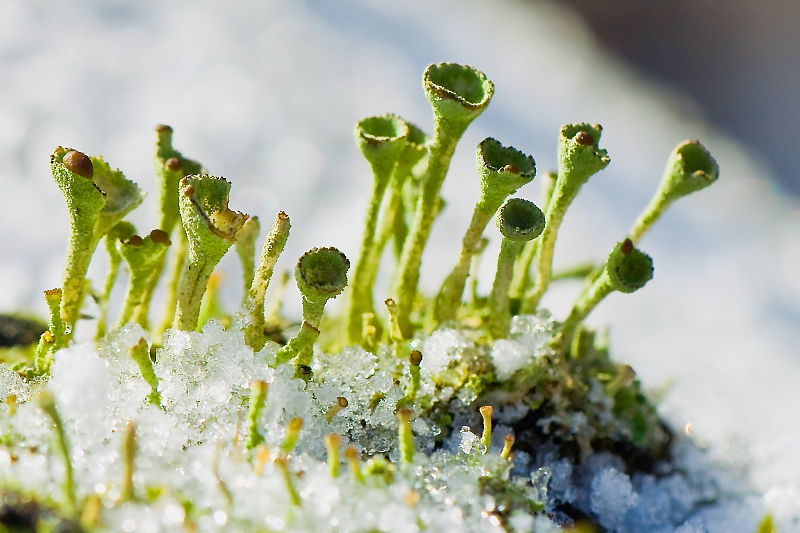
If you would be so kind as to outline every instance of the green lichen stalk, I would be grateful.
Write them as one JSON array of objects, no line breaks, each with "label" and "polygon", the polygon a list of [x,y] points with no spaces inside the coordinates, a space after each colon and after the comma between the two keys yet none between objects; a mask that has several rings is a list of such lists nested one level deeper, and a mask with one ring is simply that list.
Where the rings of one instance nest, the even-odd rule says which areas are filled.
[{"label": "green lichen stalk", "polygon": [[260,415],[266,402],[268,388],[268,384],[262,380],[254,380],[251,386],[251,390],[248,415],[247,414],[248,430],[248,437],[246,443],[246,448],[248,452],[264,442],[264,438],[258,428]]},{"label": "green lichen stalk", "polygon": [[578,299],[562,325],[552,344],[558,352],[564,352],[569,345],[577,328],[588,315],[606,296],[615,291],[626,293],[631,293],[643,287],[653,277],[653,263],[651,258],[646,254],[635,248],[633,242],[628,238],[616,245],[609,255],[601,274],[583,294]]},{"label": "green lichen stalk", "polygon": [[505,199],[534,178],[536,170],[534,159],[511,147],[504,147],[495,139],[487,138],[478,145],[477,154],[477,161],[481,187],[479,200],[474,209],[471,221],[462,241],[461,249],[457,263],[443,284],[435,300],[432,317],[432,326],[436,326],[445,321],[453,319],[459,306],[473,257],[478,249],[481,238],[487,225]]},{"label": "green lichen stalk", "polygon": [[327,301],[339,295],[348,284],[347,274],[350,264],[345,255],[337,249],[332,247],[324,247],[322,248],[313,248],[300,257],[294,271],[297,284],[302,296],[303,320],[314,327],[319,328]]},{"label": "green lichen stalk", "polygon": [[489,300],[488,311],[488,328],[491,335],[495,338],[506,336],[511,313],[509,305],[509,289],[512,279],[515,262],[523,245],[527,242],[538,237],[542,232],[545,226],[545,217],[541,210],[532,202],[518,198],[512,198],[505,202],[498,212],[497,225],[503,237],[498,258],[496,274]]},{"label": "green lichen stalk", "polygon": [[433,136],[428,145],[428,165],[422,179],[410,232],[404,243],[393,293],[397,302],[399,324],[405,336],[409,336],[412,331],[411,317],[417,294],[423,252],[439,209],[441,187],[445,179],[456,144],[468,126],[488,105],[494,92],[494,85],[483,73],[471,67],[448,63],[440,63],[428,67],[423,76],[423,87],[434,112],[434,129]]},{"label": "green lichen stalk", "polygon": [[700,142],[695,140],[688,140],[680,144],[674,149],[669,158],[657,191],[647,206],[634,223],[628,233],[628,238],[637,245],[642,237],[663,214],[670,205],[678,199],[703,189],[707,187],[717,180],[719,173],[719,167],[714,159]]},{"label": "green lichen stalk", "polygon": [[390,239],[393,244],[394,254],[398,260],[402,252],[403,244],[408,234],[407,214],[414,209],[406,209],[406,204],[415,204],[410,197],[415,182],[414,169],[427,153],[426,147],[427,137],[424,132],[411,123],[407,123],[409,130],[405,140],[405,147],[398,161],[392,176],[388,201],[386,206],[381,216],[380,235],[371,264],[371,282],[374,283],[381,256]]},{"label": "green lichen stalk", "polygon": [[36,375],[44,375],[48,373],[52,364],[52,357],[54,352],[66,345],[66,335],[63,322],[61,318],[60,310],[63,293],[60,288],[56,288],[44,291],[44,296],[49,312],[50,319],[48,329],[42,333],[35,353],[34,368]]},{"label": "green lichen stalk", "polygon": [[109,261],[108,265],[108,269],[102,295],[100,297],[100,316],[98,317],[96,334],[95,338],[99,341],[105,335],[108,318],[108,306],[109,300],[118,276],[120,263],[122,262],[122,256],[119,249],[121,241],[127,240],[136,233],[135,227],[129,222],[125,221],[121,221],[105,236],[104,241]]},{"label": "green lichen stalk", "polygon": [[51,156],[50,164],[53,177],[64,195],[70,222],[70,233],[62,289],[61,316],[64,323],[67,339],[71,338],[78,318],[86,289],[86,274],[93,254],[100,239],[128,213],[142,201],[143,195],[134,183],[126,179],[119,170],[113,170],[101,158],[88,156],[75,150],[58,147]]},{"label": "green lichen stalk", "polygon": [[260,350],[266,342],[265,327],[265,296],[277,261],[284,248],[288,238],[290,229],[290,220],[287,214],[281,210],[277,216],[272,229],[267,237],[262,249],[260,261],[247,292],[247,297],[244,309],[249,312],[249,323],[245,328],[245,339],[249,346],[255,350]]},{"label": "green lichen stalk", "polygon": [[[514,276],[510,291],[510,297],[517,302],[518,306],[530,282],[530,274],[531,266],[536,255],[541,240],[535,239],[525,244],[515,267]],[[557,173],[549,171],[539,178],[541,191],[541,209],[545,212],[548,210],[550,199],[555,186]]]},{"label": "green lichen stalk", "polygon": [[185,177],[180,181],[181,193],[179,198],[181,219],[187,236],[188,252],[179,287],[174,326],[178,330],[193,331],[197,327],[202,299],[209,279],[214,268],[237,238],[238,234],[249,215],[230,210],[228,206],[230,183],[222,178],[205,175]]},{"label": "green lichen stalk", "polygon": [[606,151],[598,147],[602,130],[602,126],[581,123],[562,126],[560,133],[558,147],[558,176],[546,212],[547,225],[541,237],[536,256],[534,288],[526,295],[522,307],[522,312],[529,313],[535,311],[551,280],[553,255],[558,231],[568,208],[585,182],[594,174],[605,168],[610,161]]},{"label": "green lichen stalk", "polygon": [[362,326],[362,314],[374,311],[371,278],[378,244],[377,231],[380,208],[399,159],[405,149],[409,128],[407,123],[394,114],[364,118],[356,126],[354,134],[358,148],[367,160],[371,168],[373,176],[372,192],[366,212],[360,253],[353,274],[353,281],[347,316],[347,329],[349,342],[358,344],[361,340]]},{"label": "green lichen stalk", "polygon": [[242,270],[243,287],[241,307],[245,308],[248,301],[248,294],[254,278],[256,265],[255,264],[255,253],[256,241],[260,232],[260,222],[258,216],[250,216],[245,222],[239,233],[235,246],[235,250],[240,262]]},{"label": "green lichen stalk", "polygon": [[158,389],[159,385],[153,362],[150,356],[150,351],[147,342],[144,338],[140,338],[138,342],[129,349],[129,354],[137,366],[143,379],[150,386],[150,393],[146,396],[149,403],[158,407],[162,407],[160,394]]},{"label": "green lichen stalk", "polygon": [[[153,162],[158,188],[158,228],[165,232],[175,243],[173,255],[173,266],[168,287],[166,311],[160,330],[163,331],[172,325],[177,301],[177,292],[187,251],[184,231],[180,224],[179,201],[179,182],[184,176],[202,173],[202,165],[196,161],[185,157],[181,152],[175,149],[172,143],[173,129],[167,125],[159,125],[155,127],[156,135],[155,153]],[[142,314],[137,315],[137,322],[147,327],[149,317],[147,313],[153,296],[166,264],[166,254],[155,269],[155,273],[147,287],[143,299]]]},{"label": "green lichen stalk", "polygon": [[137,235],[133,235],[121,243],[120,252],[128,267],[129,274],[128,287],[121,315],[119,319],[119,326],[123,326],[132,320],[146,327],[147,308],[146,304],[147,290],[153,279],[157,277],[165,255],[171,243],[166,232],[155,228],[150,234],[143,238]]},{"label": "green lichen stalk", "polygon": [[74,471],[70,455],[70,448],[63,422],[56,405],[55,399],[49,390],[43,390],[39,392],[37,399],[39,408],[47,415],[51,422],[54,429],[55,442],[58,455],[60,455],[64,464],[64,470],[63,491],[67,506],[74,513],[77,509],[77,504],[76,489],[74,477]]}]

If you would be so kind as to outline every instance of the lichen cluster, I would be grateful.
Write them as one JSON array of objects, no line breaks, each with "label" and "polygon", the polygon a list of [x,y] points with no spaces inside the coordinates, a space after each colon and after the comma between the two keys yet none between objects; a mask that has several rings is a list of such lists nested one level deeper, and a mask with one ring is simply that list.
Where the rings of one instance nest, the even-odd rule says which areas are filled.
[{"label": "lichen cluster", "polygon": [[[557,134],[558,168],[542,177],[539,205],[514,194],[537,178],[534,158],[491,137],[478,144],[476,156],[480,193],[453,266],[434,296],[418,291],[423,252],[444,202],[440,194],[456,145],[469,124],[488,107],[495,87],[483,73],[469,66],[444,63],[427,67],[422,86],[434,112],[430,134],[392,113],[358,121],[354,138],[373,176],[360,251],[353,266],[338,248],[318,245],[299,257],[293,274],[303,299],[300,321],[282,315],[279,289],[273,302],[265,298],[291,229],[289,215],[279,212],[258,255],[259,219],[229,208],[230,183],[173,148],[171,127],[156,127],[155,172],[159,182],[158,227],[139,233],[125,217],[142,202],[143,192],[101,158],[59,146],[51,157],[51,173],[65,197],[71,232],[62,287],[44,291],[51,318],[37,345],[18,346],[2,351],[4,372],[13,368],[21,392],[8,394],[3,444],[7,457],[20,456],[17,407],[34,401],[56,440],[44,453],[62,457],[62,496],[44,492],[46,503],[16,489],[18,481],[6,480],[5,505],[42,524],[59,514],[76,529],[113,529],[105,517],[118,515],[125,504],[163,508],[160,498],[181,502],[183,528],[190,530],[215,513],[213,505],[188,501],[150,478],[147,488],[134,484],[137,450],[143,447],[133,421],[114,429],[123,435],[118,458],[125,466],[116,495],[88,492],[72,469],[71,424],[49,382],[56,367],[68,364],[87,295],[98,303],[96,340],[101,354],[116,350],[113,363],[143,385],[139,412],[163,411],[172,417],[181,403],[174,387],[180,359],[202,340],[195,331],[224,326],[250,358],[237,385],[229,386],[230,419],[240,417],[235,440],[223,444],[225,459],[254,476],[279,476],[291,512],[281,527],[237,517],[237,489],[230,489],[213,466],[226,515],[243,530],[291,529],[304,521],[297,517],[314,504],[303,476],[312,459],[324,460],[329,478],[388,492],[399,486],[409,490],[408,507],[435,500],[437,471],[447,479],[463,468],[476,490],[493,501],[487,512],[498,528],[514,529],[522,516],[547,516],[564,525],[592,516],[547,504],[535,479],[514,477],[515,457],[552,449],[577,464],[605,450],[623,457],[626,470],[648,472],[669,459],[672,434],[642,390],[631,366],[612,361],[606,339],[583,324],[590,312],[611,292],[631,293],[645,286],[653,274],[653,260],[637,247],[643,235],[674,200],[703,188],[717,179],[718,165],[698,141],[684,141],[673,150],[654,198],[601,264],[554,273],[552,265],[559,227],[582,185],[609,165],[610,157],[600,145],[602,127],[586,123],[564,125]],[[215,267],[232,247],[241,260],[243,275],[242,308],[233,314],[219,308]],[[585,286],[567,316],[556,322],[539,305],[551,282],[582,277]],[[501,240],[492,290],[486,296],[477,291],[475,266],[489,239]],[[310,398],[316,412],[301,416],[292,405],[275,405],[273,388],[290,387]],[[101,240],[108,258],[108,276],[98,291],[85,275]],[[123,264],[128,274],[126,296],[115,321],[108,302]],[[392,287],[376,287],[377,272],[386,258],[394,259]],[[204,369],[228,355],[208,346],[198,352]],[[341,295],[347,300],[342,315],[325,314],[326,302]],[[189,448],[208,444],[211,434],[196,426]],[[494,413],[503,413],[503,435],[492,424]],[[156,302],[157,286],[164,283],[167,303]],[[302,438],[307,428],[315,428],[316,444]],[[434,527],[428,519],[418,518],[419,528]],[[495,217],[498,231],[486,230]],[[209,411],[203,419],[224,418]],[[195,381],[185,394],[203,385]]]}]

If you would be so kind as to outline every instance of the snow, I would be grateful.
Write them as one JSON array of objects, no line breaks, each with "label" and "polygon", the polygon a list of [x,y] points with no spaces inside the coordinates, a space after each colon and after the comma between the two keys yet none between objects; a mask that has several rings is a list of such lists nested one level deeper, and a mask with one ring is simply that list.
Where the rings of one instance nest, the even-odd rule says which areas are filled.
[{"label": "snow", "polygon": [[[186,520],[195,520],[198,531],[249,531],[258,523],[276,531],[361,531],[373,527],[389,532],[417,531],[420,526],[436,531],[502,531],[502,521],[493,513],[507,504],[481,489],[482,479],[506,479],[526,495],[526,502],[541,501],[557,523],[517,508],[507,523],[516,531],[557,531],[559,523],[570,523],[561,506],[577,508],[611,532],[751,531],[769,504],[776,506],[776,518],[786,524],[796,520],[796,493],[772,491],[761,498],[731,466],[719,465],[693,442],[681,437],[672,445],[674,459],[657,467],[654,474],[626,473],[623,458],[607,452],[596,452],[577,465],[548,444],[533,456],[523,451],[514,452],[508,468],[498,454],[510,424],[523,418],[529,408],[521,403],[501,406],[494,430],[492,450],[485,455],[479,436],[468,424],[450,433],[441,447],[434,444],[441,430],[433,420],[417,415],[412,424],[417,452],[412,466],[395,465],[391,478],[370,475],[364,485],[357,482],[344,464],[338,479],[329,476],[323,436],[334,431],[367,456],[384,454],[398,462],[397,426],[393,408],[402,396],[403,384],[386,378],[389,361],[356,347],[339,354],[320,353],[314,365],[315,379],[307,385],[294,377],[290,364],[273,369],[266,364],[272,348],[255,353],[244,344],[242,331],[236,327],[226,330],[213,320],[199,333],[168,331],[157,353],[156,372],[164,409],[146,401],[149,388],[125,354],[144,332],[135,325],[114,332],[98,347],[82,342],[56,352],[51,381],[33,386],[51,389],[64,422],[80,498],[95,493],[106,506],[101,521],[108,530],[167,531]],[[0,426],[9,428],[13,443],[0,458],[0,476],[58,502],[63,466],[51,451],[50,425],[32,401],[22,401],[13,417],[4,411]],[[304,421],[296,449],[289,454],[289,467],[303,504],[295,510],[277,466],[268,459],[259,474],[243,449],[242,419],[246,416],[249,384],[256,378],[269,383],[267,401],[258,425],[273,458],[284,439],[288,420],[299,415]],[[129,419],[136,424],[137,449],[134,480],[138,497],[154,489],[161,495],[150,501],[119,502],[122,474],[122,429]],[[417,338],[430,360],[447,360],[466,347],[465,335],[452,329]],[[479,419],[476,409],[452,397],[453,427]],[[37,393],[5,372],[5,390],[24,391],[28,399]],[[339,396],[347,397],[349,404],[332,418],[327,415]],[[585,431],[586,418],[574,413],[575,432]],[[504,350],[505,341],[496,341],[489,351]],[[187,516],[181,504],[191,500],[193,509]],[[354,363],[351,375],[347,364],[334,365],[337,359]],[[434,388],[429,376],[423,376],[423,387]],[[377,391],[385,397],[374,406]]]}]

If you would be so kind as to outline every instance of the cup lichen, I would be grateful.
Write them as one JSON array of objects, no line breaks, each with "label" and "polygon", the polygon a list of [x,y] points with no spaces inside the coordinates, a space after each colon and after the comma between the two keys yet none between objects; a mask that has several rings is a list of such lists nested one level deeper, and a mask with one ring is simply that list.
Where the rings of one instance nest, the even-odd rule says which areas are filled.
[{"label": "cup lichen", "polygon": [[[554,274],[552,267],[558,231],[580,188],[611,161],[599,144],[603,127],[583,122],[562,126],[558,140],[558,170],[543,177],[539,205],[517,195],[537,174],[533,157],[487,137],[475,151],[481,190],[452,269],[433,298],[419,290],[423,253],[443,202],[441,191],[458,141],[493,98],[494,85],[479,69],[441,62],[425,69],[422,87],[433,112],[432,136],[394,114],[374,115],[356,124],[355,142],[371,168],[372,184],[358,258],[351,275],[349,258],[336,247],[313,247],[298,259],[293,272],[301,296],[302,314],[296,321],[282,316],[282,290],[291,275],[279,269],[280,283],[268,303],[266,293],[290,233],[289,215],[279,212],[256,263],[256,247],[261,227],[257,218],[229,209],[230,182],[210,174],[172,147],[172,127],[156,127],[155,170],[159,185],[158,228],[142,238],[125,218],[144,198],[138,187],[101,159],[59,146],[51,157],[51,171],[66,201],[71,232],[62,287],[44,292],[51,318],[36,347],[16,347],[14,372],[25,388],[5,397],[7,417],[16,418],[33,389],[55,437],[53,452],[62,460],[62,512],[88,530],[106,527],[107,510],[163,504],[188,529],[205,513],[223,527],[254,527],[254,519],[241,517],[242,478],[249,492],[271,474],[281,476],[285,506],[269,526],[301,528],[315,496],[314,483],[332,483],[350,497],[360,491],[403,492],[406,509],[442,503],[431,494],[446,490],[447,475],[469,479],[475,493],[494,502],[484,518],[510,531],[513,516],[540,514],[546,507],[546,487],[532,474],[520,482],[518,455],[535,461],[543,448],[579,464],[596,451],[615,453],[630,471],[667,460],[672,435],[630,366],[612,361],[606,340],[584,322],[593,309],[612,292],[631,293],[645,286],[653,275],[653,260],[636,246],[671,203],[716,181],[720,169],[703,145],[693,139],[679,144],[671,154],[656,194],[600,268],[584,265]],[[124,474],[113,481],[115,498],[87,493],[73,469],[70,436],[72,419],[63,418],[49,381],[55,365],[80,354],[73,337],[89,285],[86,272],[99,240],[105,238],[109,269],[98,301],[101,313],[97,325],[98,360],[117,362],[122,351],[126,376],[143,392],[142,422],[120,417],[114,431],[122,431],[122,447],[117,453]],[[182,396],[219,370],[215,362],[245,360],[257,372],[244,373],[225,405],[197,417],[189,398],[194,441],[184,441],[186,451],[207,445],[202,456],[211,466],[204,479],[214,480],[221,505],[193,501],[174,487],[143,485],[133,466],[151,462],[143,435],[176,414]],[[202,299],[214,299],[221,278],[210,278],[221,259],[234,244],[243,268],[241,310],[233,316],[218,308],[222,322],[201,317]],[[556,321],[538,306],[550,285],[563,279],[584,279],[585,286],[564,321]],[[484,296],[478,288],[476,263],[487,242],[499,236],[484,234],[491,217],[496,217],[501,245],[492,290]],[[149,325],[157,287],[170,255],[174,269],[167,291],[165,316],[174,330]],[[116,328],[107,327],[112,292],[123,260],[129,269],[128,288]],[[382,256],[395,256],[392,288],[375,287]],[[202,432],[227,416],[237,417],[235,437]],[[19,451],[16,429],[8,424],[0,445]],[[345,311],[326,310],[327,302],[343,293],[350,284]],[[168,364],[183,364],[197,374],[176,386],[176,370]],[[592,513],[592,508],[575,508],[573,518]],[[208,385],[208,397],[228,394]],[[224,342],[233,342],[237,349],[225,354]],[[385,308],[375,309],[374,298],[379,296]],[[395,254],[382,253],[391,240]]]}]

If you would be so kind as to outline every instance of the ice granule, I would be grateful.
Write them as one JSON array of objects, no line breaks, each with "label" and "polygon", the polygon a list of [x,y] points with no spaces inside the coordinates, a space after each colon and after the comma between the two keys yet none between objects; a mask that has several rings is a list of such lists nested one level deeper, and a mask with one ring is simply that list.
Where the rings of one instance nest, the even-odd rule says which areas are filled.
[{"label": "ice granule", "polygon": [[18,402],[23,402],[28,400],[30,396],[31,390],[30,386],[15,372],[7,365],[2,364],[0,367],[0,401],[3,401],[11,395],[16,394]]},{"label": "ice granule", "polygon": [[480,440],[478,436],[471,432],[470,428],[467,426],[463,426],[460,431],[460,439],[459,448],[462,453],[467,454],[471,454],[473,450],[477,445]]},{"label": "ice granule", "polygon": [[536,356],[541,355],[541,351],[548,341],[552,339],[556,324],[548,311],[543,310],[534,315],[518,315],[512,318],[510,326],[510,337],[514,340],[524,345]]},{"label": "ice granule", "polygon": [[639,502],[639,496],[633,489],[630,478],[622,472],[613,468],[607,468],[599,473],[591,482],[590,504],[592,512],[596,515],[598,522],[605,528],[618,531],[624,522],[627,512]]},{"label": "ice granule", "polygon": [[412,348],[420,350],[423,355],[421,370],[423,375],[433,375],[442,372],[448,368],[449,364],[459,358],[463,350],[472,347],[473,343],[466,338],[464,334],[456,330],[444,328],[434,331],[430,336],[416,339],[411,343]]},{"label": "ice granule", "polygon": [[501,339],[495,342],[492,347],[490,352],[490,356],[492,360],[497,378],[502,381],[506,381],[518,370],[529,364],[534,360],[532,352],[529,348],[517,341]]}]

